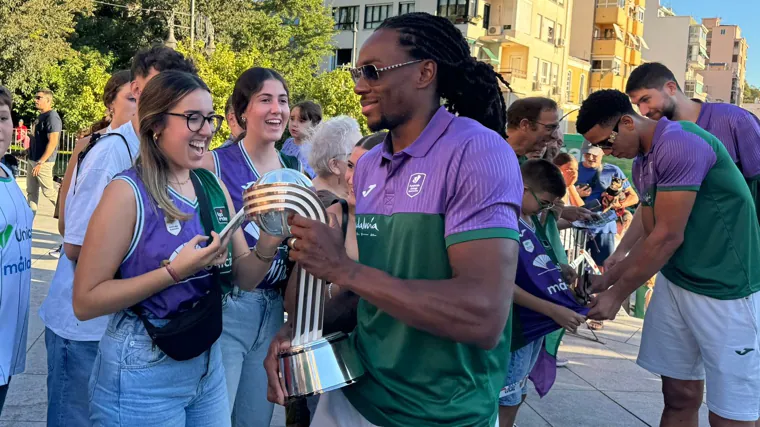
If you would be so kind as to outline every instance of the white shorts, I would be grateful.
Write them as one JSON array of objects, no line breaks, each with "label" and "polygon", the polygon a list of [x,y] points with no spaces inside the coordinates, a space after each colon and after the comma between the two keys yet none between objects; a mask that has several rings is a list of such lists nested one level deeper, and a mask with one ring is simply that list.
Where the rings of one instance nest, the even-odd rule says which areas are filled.
[{"label": "white shorts", "polygon": [[677,286],[658,272],[651,301],[646,313],[637,364],[655,374],[681,380],[706,380],[707,404],[710,411],[726,419],[738,421],[756,421],[760,415],[760,327],[757,317],[760,312],[760,292],[735,300],[719,300],[691,292]]},{"label": "white shorts", "polygon": [[[377,427],[365,419],[350,403],[341,390],[336,390],[322,395],[320,397],[316,412],[310,424],[313,427]],[[498,416],[494,427],[499,427]]]}]

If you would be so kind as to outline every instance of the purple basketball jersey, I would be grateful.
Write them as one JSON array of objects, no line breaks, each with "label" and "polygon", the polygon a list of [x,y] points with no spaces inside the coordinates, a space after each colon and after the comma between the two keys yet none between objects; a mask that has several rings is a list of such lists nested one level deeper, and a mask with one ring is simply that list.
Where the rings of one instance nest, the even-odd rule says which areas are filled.
[{"label": "purple basketball jersey", "polygon": [[[122,278],[136,277],[161,267],[164,261],[172,261],[182,249],[187,242],[197,235],[207,235],[197,214],[198,202],[188,200],[169,187],[169,196],[182,213],[194,215],[187,221],[167,222],[163,213],[151,198],[134,166],[113,178],[125,181],[131,185],[137,201],[137,219],[132,241],[128,252],[120,268]],[[213,277],[211,271],[203,270],[137,304],[159,318],[165,318],[171,315],[191,308],[194,303],[206,294],[213,284]]]}]

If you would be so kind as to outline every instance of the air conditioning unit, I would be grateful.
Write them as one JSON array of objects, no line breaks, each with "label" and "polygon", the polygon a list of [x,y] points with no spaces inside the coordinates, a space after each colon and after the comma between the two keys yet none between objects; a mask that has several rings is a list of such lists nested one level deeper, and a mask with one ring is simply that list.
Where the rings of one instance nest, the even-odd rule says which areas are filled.
[{"label": "air conditioning unit", "polygon": [[564,47],[565,43],[565,40],[563,39],[557,39],[556,44],[557,47]]},{"label": "air conditioning unit", "polygon": [[494,36],[501,35],[503,32],[503,27],[497,26],[489,26],[488,31],[488,35],[490,36]]}]

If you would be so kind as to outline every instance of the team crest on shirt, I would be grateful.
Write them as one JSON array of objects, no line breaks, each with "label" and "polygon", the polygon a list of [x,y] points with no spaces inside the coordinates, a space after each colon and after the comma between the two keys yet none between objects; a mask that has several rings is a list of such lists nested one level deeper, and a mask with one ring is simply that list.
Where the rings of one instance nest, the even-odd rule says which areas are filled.
[{"label": "team crest on shirt", "polygon": [[406,194],[411,198],[415,197],[420,194],[422,188],[425,181],[426,175],[425,173],[415,173],[410,176],[408,186],[407,184]]},{"label": "team crest on shirt", "polygon": [[530,240],[524,240],[523,239],[522,244],[525,250],[529,253],[533,253],[535,249],[535,247],[532,241]]},{"label": "team crest on shirt", "polygon": [[170,222],[166,221],[166,228],[169,233],[177,237],[181,230],[181,224],[179,220],[176,219]]}]

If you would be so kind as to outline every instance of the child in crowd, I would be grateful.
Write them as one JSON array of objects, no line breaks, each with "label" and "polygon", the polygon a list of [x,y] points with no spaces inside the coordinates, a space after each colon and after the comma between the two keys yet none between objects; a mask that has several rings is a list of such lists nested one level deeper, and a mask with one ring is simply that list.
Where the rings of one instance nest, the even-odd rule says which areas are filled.
[{"label": "child in crowd", "polygon": [[[560,169],[549,161],[539,159],[526,161],[521,167],[524,186],[521,216],[519,221],[520,249],[515,281],[516,285],[513,301],[511,352],[505,385],[499,396],[499,418],[501,427],[513,427],[520,406],[527,396],[527,379],[538,360],[544,345],[544,336],[560,328],[575,331],[585,320],[586,308],[578,304],[573,296],[571,286],[575,279],[571,268],[555,264],[548,255],[543,242],[537,237],[531,216],[550,209],[566,195],[566,184]],[[556,369],[553,363],[547,369]]]},{"label": "child in crowd", "polygon": [[[32,227],[33,215],[24,195],[15,181],[12,172],[4,163],[0,163],[0,269],[0,353],[0,414],[2,410],[12,376],[24,372],[25,368],[28,319],[30,304]],[[12,100],[10,92],[0,85],[0,159],[4,156],[14,137],[13,125],[11,116]]]},{"label": "child in crowd", "polygon": [[289,130],[291,137],[286,140],[280,150],[282,154],[298,158],[304,168],[304,172],[312,179],[317,175],[308,163],[309,151],[309,147],[304,146],[306,139],[311,133],[311,128],[318,125],[322,120],[322,109],[320,105],[311,101],[304,101],[295,105],[290,112],[289,123]]}]

